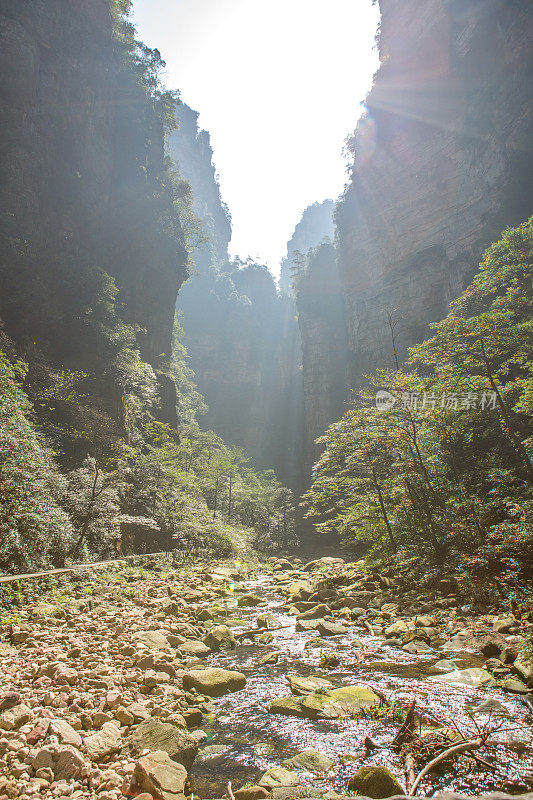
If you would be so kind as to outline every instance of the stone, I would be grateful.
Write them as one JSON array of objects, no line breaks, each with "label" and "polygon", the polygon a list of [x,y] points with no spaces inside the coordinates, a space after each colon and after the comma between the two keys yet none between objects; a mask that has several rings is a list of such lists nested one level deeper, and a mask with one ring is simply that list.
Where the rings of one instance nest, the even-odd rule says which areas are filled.
[{"label": "stone", "polygon": [[251,785],[253,786],[244,787],[235,791],[234,794],[235,800],[264,800],[271,796],[269,792],[265,787],[257,785]]},{"label": "stone", "polygon": [[217,625],[211,627],[203,640],[206,646],[209,647],[212,652],[218,652],[222,650],[234,650],[237,646],[237,642],[230,628],[225,625]]},{"label": "stone", "polygon": [[308,620],[321,619],[330,614],[330,608],[325,604],[318,604],[309,609],[302,612],[297,616],[297,621],[304,620]]},{"label": "stone", "polygon": [[526,658],[525,654],[520,654],[514,661],[512,665],[513,670],[527,683],[533,681],[533,661]]},{"label": "stone", "polygon": [[150,630],[148,631],[141,631],[137,633],[135,638],[149,649],[156,651],[168,651],[172,650],[169,640],[164,632],[155,630]]},{"label": "stone", "polygon": [[81,747],[82,743],[82,739],[78,732],[67,722],[65,720],[55,719],[50,723],[49,731],[58,736],[60,742],[71,745],[77,748]]},{"label": "stone", "polygon": [[426,642],[418,640],[414,640],[407,643],[402,646],[403,650],[411,654],[415,654],[426,653],[431,652],[432,649]]},{"label": "stone", "polygon": [[98,761],[120,750],[122,746],[122,738],[120,730],[116,725],[110,722],[106,722],[99,731],[86,737],[83,742],[84,749],[93,761]]},{"label": "stone", "polygon": [[209,668],[201,670],[192,670],[185,673],[183,677],[183,688],[188,689],[195,688],[200,692],[211,697],[219,697],[225,694],[237,691],[243,689],[246,683],[246,676],[239,672],[227,670],[219,668]]},{"label": "stone", "polygon": [[173,724],[162,722],[153,718],[140,724],[130,735],[126,743],[129,750],[134,756],[138,756],[145,750],[166,752],[172,760],[183,765],[188,772],[191,768],[198,752],[198,743],[196,739]]},{"label": "stone", "polygon": [[517,624],[517,622],[514,616],[504,618],[496,619],[493,624],[493,630],[498,633],[508,633],[514,630]]},{"label": "stone", "polygon": [[506,678],[501,681],[501,688],[507,691],[514,693],[521,694],[527,694],[529,690],[528,688],[522,681],[511,678]]},{"label": "stone", "polygon": [[193,656],[199,658],[203,658],[211,654],[211,648],[201,641],[195,640],[187,640],[177,648],[180,655],[185,656]]},{"label": "stone", "polygon": [[335,719],[355,715],[360,712],[363,708],[367,708],[380,702],[379,697],[368,687],[361,685],[354,685],[332,690],[327,693],[316,692],[297,697],[284,697],[271,701],[268,707],[268,712],[311,719]]},{"label": "stone", "polygon": [[345,561],[341,558],[331,557],[322,557],[324,558],[317,559],[307,563],[303,568],[303,572],[312,572],[321,570],[326,569],[332,567],[340,567],[345,565]]},{"label": "stone", "polygon": [[481,668],[475,667],[461,670],[457,669],[451,672],[428,678],[431,681],[439,681],[452,684],[465,685],[475,688],[482,686],[494,686],[496,682],[489,672]]},{"label": "stone", "polygon": [[237,605],[240,607],[253,607],[257,605],[260,605],[264,602],[263,599],[253,594],[245,594],[238,598]]},{"label": "stone", "polygon": [[370,798],[380,799],[405,794],[405,792],[389,770],[383,766],[366,766],[361,768],[349,779],[347,787],[348,791]]},{"label": "stone", "polygon": [[317,626],[318,633],[322,636],[334,636],[341,635],[347,633],[348,629],[344,626],[340,624],[327,621],[321,621]]},{"label": "stone", "polygon": [[490,698],[485,701],[473,709],[472,714],[480,713],[510,717],[509,709],[499,701],[493,698]]},{"label": "stone", "polygon": [[328,757],[324,755],[317,750],[311,749],[303,751],[292,757],[283,761],[283,766],[298,771],[304,771],[319,774],[327,772],[332,766],[334,762]]},{"label": "stone", "polygon": [[409,632],[409,628],[405,622],[401,620],[399,620],[389,626],[385,629],[384,634],[386,638],[390,638],[401,637]]},{"label": "stone", "polygon": [[268,653],[260,658],[257,665],[262,665],[273,664],[277,663],[279,659],[279,652],[271,652],[273,653]]},{"label": "stone", "polygon": [[163,751],[156,751],[139,759],[135,765],[132,782],[132,795],[137,795],[141,792],[145,792],[158,800],[182,800],[185,796],[185,785],[187,778],[187,772],[183,766],[171,760],[168,754]]},{"label": "stone", "polygon": [[297,695],[304,695],[314,692],[318,689],[330,689],[334,687],[331,682],[324,678],[311,676],[307,677],[303,677],[287,675],[286,678],[293,693]]},{"label": "stone", "polygon": [[71,746],[65,746],[60,749],[54,765],[54,775],[56,780],[65,780],[78,779],[85,773],[86,767],[86,762],[81,752]]},{"label": "stone", "polygon": [[277,786],[296,786],[299,782],[299,776],[297,772],[285,769],[284,767],[275,767],[266,771],[258,782],[258,785],[270,790]]}]

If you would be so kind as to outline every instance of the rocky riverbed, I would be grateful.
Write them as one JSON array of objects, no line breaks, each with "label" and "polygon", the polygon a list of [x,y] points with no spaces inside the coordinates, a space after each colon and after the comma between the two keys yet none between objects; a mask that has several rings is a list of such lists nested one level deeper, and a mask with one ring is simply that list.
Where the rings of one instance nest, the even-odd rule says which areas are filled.
[{"label": "rocky riverbed", "polygon": [[0,732],[0,799],[74,798],[182,800],[193,793],[200,798],[219,798],[233,791],[236,800],[249,800],[360,795],[383,797],[404,793],[425,765],[447,749],[474,742],[473,747],[442,762],[419,782],[419,796],[446,790],[475,796],[495,790],[517,794],[533,788],[533,669],[526,643],[533,627],[531,609],[482,608],[464,603],[449,586],[438,595],[405,590],[392,578],[366,572],[361,565],[327,557],[305,565],[293,558],[174,567],[151,563],[148,568],[118,566],[30,583],[4,602],[1,619]]}]

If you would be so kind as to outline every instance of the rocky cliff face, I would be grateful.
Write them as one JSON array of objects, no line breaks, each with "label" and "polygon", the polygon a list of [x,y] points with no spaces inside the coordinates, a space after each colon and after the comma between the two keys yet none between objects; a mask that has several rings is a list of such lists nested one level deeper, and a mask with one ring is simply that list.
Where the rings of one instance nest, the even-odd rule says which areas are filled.
[{"label": "rocky cliff face", "polygon": [[310,250],[316,247],[326,238],[333,242],[335,230],[333,215],[335,207],[335,201],[330,199],[312,204],[305,209],[300,220],[296,226],[290,239],[287,244],[287,255],[282,261],[279,282],[280,289],[289,295],[293,294],[292,286],[295,274],[299,271],[299,261],[307,255]]},{"label": "rocky cliff face", "polygon": [[[175,423],[175,389],[164,373],[170,349],[176,295],[187,272],[181,224],[174,210],[172,195],[164,179],[163,117],[160,102],[144,81],[137,54],[123,46],[113,34],[113,0],[2,0],[0,7],[0,174],[0,272],[2,283],[0,311],[6,329],[25,357],[32,361],[35,341],[39,350],[39,360],[53,369],[100,370],[105,359],[103,345],[90,348],[86,330],[106,326],[114,314],[137,331],[136,347],[159,374],[162,396],[161,416]],[[108,386],[102,403],[114,403],[113,390]],[[118,292],[114,299],[109,277],[115,282]]]},{"label": "rocky cliff face", "polygon": [[393,365],[388,312],[397,320],[398,345],[403,356],[407,346],[426,337],[429,323],[444,317],[449,305],[469,281],[486,246],[508,225],[524,220],[532,211],[531,187],[531,36],[533,21],[530,2],[480,3],[476,0],[409,0],[403,3],[381,0],[381,65],[367,103],[368,113],[358,126],[352,144],[355,156],[351,182],[337,209],[341,285],[346,298],[350,383],[357,386],[364,372],[382,365]]},{"label": "rocky cliff face", "polygon": [[[368,114],[360,121],[351,143],[354,159],[350,183],[336,209],[338,282],[333,270],[333,255],[320,267],[315,264],[301,285],[299,303],[303,345],[306,417],[306,448],[309,461],[314,435],[338,417],[347,386],[358,387],[365,373],[383,366],[393,366],[392,327],[400,359],[411,344],[425,338],[430,322],[440,319],[474,273],[483,249],[508,225],[521,221],[532,213],[531,184],[531,36],[533,20],[530,2],[479,2],[475,0],[404,0],[379,0],[382,14],[380,41],[381,66],[367,101]],[[332,349],[345,355],[344,363],[327,355]],[[332,314],[331,307],[343,309],[344,323],[341,312]]]}]

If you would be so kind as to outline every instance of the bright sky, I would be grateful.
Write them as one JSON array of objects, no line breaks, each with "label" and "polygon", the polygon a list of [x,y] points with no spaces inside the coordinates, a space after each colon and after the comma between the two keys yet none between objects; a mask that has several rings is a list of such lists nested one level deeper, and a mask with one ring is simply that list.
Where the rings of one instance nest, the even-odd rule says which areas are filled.
[{"label": "bright sky", "polygon": [[134,18],[140,38],[150,47],[157,47],[167,63],[167,87],[180,90],[183,101],[200,112],[200,125],[210,132],[222,193],[233,217],[232,253],[257,259],[277,274],[287,242],[306,205],[341,194],[346,177],[342,148],[346,137],[353,131],[378,61],[374,43],[379,9],[369,0],[134,0]]}]

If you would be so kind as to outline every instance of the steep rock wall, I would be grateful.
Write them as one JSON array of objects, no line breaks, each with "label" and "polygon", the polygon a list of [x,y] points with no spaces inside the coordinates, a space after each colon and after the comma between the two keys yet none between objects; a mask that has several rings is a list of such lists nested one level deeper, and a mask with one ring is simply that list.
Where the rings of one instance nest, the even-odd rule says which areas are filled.
[{"label": "steep rock wall", "polygon": [[[55,368],[93,369],[98,354],[88,352],[81,320],[94,313],[90,306],[81,308],[81,298],[97,298],[104,273],[113,278],[118,289],[116,308],[124,322],[136,327],[139,352],[158,372],[162,398],[160,414],[167,422],[176,423],[175,388],[166,373],[177,292],[187,273],[182,233],[170,192],[161,177],[164,167],[163,123],[155,101],[141,84],[134,57],[128,56],[114,36],[111,0],[2,0],[0,7],[0,274],[2,282],[0,313],[7,330],[24,357]],[[100,402],[114,406],[121,398],[105,396]]]},{"label": "steep rock wall", "polygon": [[[313,439],[341,415],[348,388],[360,385],[365,374],[377,368],[394,366],[391,325],[399,358],[405,357],[408,346],[426,337],[431,322],[443,318],[451,302],[470,281],[485,247],[507,226],[523,220],[533,211],[531,144],[533,3],[492,0],[380,0],[381,18],[380,47],[381,65],[367,101],[368,114],[361,120],[350,143],[354,158],[349,184],[336,209],[338,276],[334,269],[334,255],[310,268],[300,287],[298,302],[304,355],[303,367],[306,416],[305,444],[307,466],[317,454]],[[342,359],[329,357],[332,351],[344,354]]]},{"label": "steep rock wall", "polygon": [[400,355],[404,356],[407,346],[426,337],[429,323],[444,317],[450,303],[470,281],[484,248],[508,225],[521,221],[532,212],[530,147],[532,130],[531,57],[532,3],[460,0],[381,0],[380,68],[367,102],[368,114],[359,124],[352,142],[355,157],[351,182],[337,209],[340,279],[346,299],[350,383],[356,387],[366,371],[393,363],[388,313],[394,318]]}]

